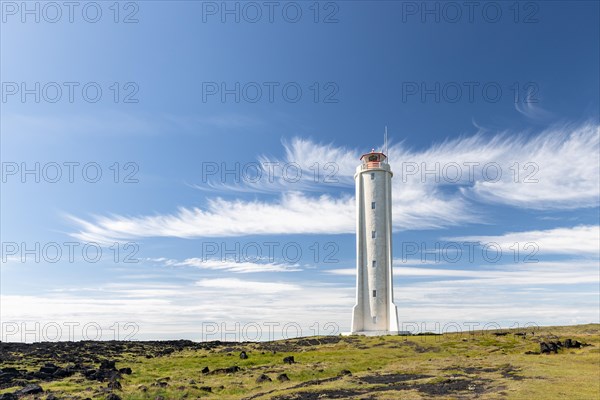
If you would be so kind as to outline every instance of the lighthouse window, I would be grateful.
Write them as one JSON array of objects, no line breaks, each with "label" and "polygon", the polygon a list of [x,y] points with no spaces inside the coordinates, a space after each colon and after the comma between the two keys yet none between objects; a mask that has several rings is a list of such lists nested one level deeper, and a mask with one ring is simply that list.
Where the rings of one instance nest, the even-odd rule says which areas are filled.
[{"label": "lighthouse window", "polygon": [[375,173],[373,173],[369,174],[371,175],[371,180],[374,180],[375,178]]},{"label": "lighthouse window", "polygon": [[372,238],[375,238],[376,236],[376,231],[372,231]]},{"label": "lighthouse window", "polygon": [[373,260],[372,263],[372,267],[376,267],[376,260]]},{"label": "lighthouse window", "polygon": [[376,297],[376,290],[373,290],[373,297]]},{"label": "lighthouse window", "polygon": [[371,208],[374,209],[375,209],[375,202],[372,202],[371,204]]}]

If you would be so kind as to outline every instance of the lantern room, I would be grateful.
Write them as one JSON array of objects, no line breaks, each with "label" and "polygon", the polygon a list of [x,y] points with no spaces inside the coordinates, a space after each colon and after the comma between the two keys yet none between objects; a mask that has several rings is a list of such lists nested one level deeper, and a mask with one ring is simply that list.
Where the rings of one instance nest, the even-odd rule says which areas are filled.
[{"label": "lantern room", "polygon": [[373,148],[370,153],[363,154],[360,159],[362,162],[362,169],[368,169],[381,168],[381,163],[385,163],[387,158],[385,154],[381,152],[376,152]]}]

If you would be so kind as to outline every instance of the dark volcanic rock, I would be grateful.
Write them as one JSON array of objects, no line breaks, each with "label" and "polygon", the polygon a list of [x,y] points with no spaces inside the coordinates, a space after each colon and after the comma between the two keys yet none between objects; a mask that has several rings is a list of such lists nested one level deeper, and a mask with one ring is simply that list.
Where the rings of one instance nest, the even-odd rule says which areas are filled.
[{"label": "dark volcanic rock", "polygon": [[248,359],[248,356],[245,351],[242,351],[239,356],[241,360],[242,359]]},{"label": "dark volcanic rock", "polygon": [[210,372],[209,367],[204,367],[201,371],[202,374],[208,374]]},{"label": "dark volcanic rock", "polygon": [[212,350],[231,345],[231,343],[216,341],[199,343],[186,340],[176,340],[174,341],[89,341],[67,342],[12,343],[0,342],[0,359],[3,364],[12,365],[18,365],[23,359],[27,360],[29,371],[12,367],[0,367],[0,390],[14,387],[17,388],[40,382],[58,381],[76,374],[82,374],[86,379],[104,382],[114,381],[121,378],[121,374],[126,375],[131,373],[131,369],[127,367],[117,370],[116,365],[123,360],[125,354],[137,357],[159,357],[186,350]]},{"label": "dark volcanic rock", "polygon": [[199,388],[201,389],[200,390],[208,392],[212,392],[212,388],[208,386],[203,386]]},{"label": "dark volcanic rock", "polygon": [[121,397],[113,393],[110,393],[106,398],[106,400],[121,400]]},{"label": "dark volcanic rock", "polygon": [[71,376],[75,374],[76,370],[68,368],[58,368],[52,375],[54,380],[55,379],[60,379]]},{"label": "dark volcanic rock", "polygon": [[2,374],[5,374],[15,376],[19,375],[20,373],[16,368],[12,367],[5,367],[0,370]]},{"label": "dark volcanic rock", "polygon": [[100,367],[98,367],[102,370],[116,370],[115,365],[115,360],[103,360],[102,362],[101,360]]},{"label": "dark volcanic rock", "polygon": [[233,373],[237,372],[241,370],[241,368],[237,366],[233,366],[229,367],[220,369],[215,369],[215,370],[211,372],[211,374],[226,373]]},{"label": "dark volcanic rock", "polygon": [[36,384],[29,384],[23,388],[14,392],[15,395],[20,396],[42,393],[43,393],[43,388]]},{"label": "dark volcanic rock", "polygon": [[122,388],[122,387],[121,383],[117,380],[113,380],[108,383],[108,388],[112,390],[121,390]]},{"label": "dark volcanic rock", "polygon": [[284,363],[291,364],[295,363],[294,356],[288,356],[283,359],[283,361]]},{"label": "dark volcanic rock", "polygon": [[351,371],[350,371],[346,369],[345,369],[341,371],[340,371],[339,375],[341,376],[346,375],[352,375]]},{"label": "dark volcanic rock", "polygon": [[582,347],[582,343],[576,340],[568,339],[566,339],[564,345],[565,348],[580,348]]},{"label": "dark volcanic rock", "polygon": [[269,382],[273,381],[272,380],[270,377],[265,374],[261,374],[256,380],[256,383]]},{"label": "dark volcanic rock", "polygon": [[288,374],[283,373],[281,374],[277,377],[277,379],[278,381],[283,382],[288,381],[290,380],[288,376],[286,375]]},{"label": "dark volcanic rock", "polygon": [[541,342],[540,345],[540,352],[543,354],[549,354],[553,352],[556,353],[558,352],[558,346],[556,343],[552,342]]},{"label": "dark volcanic rock", "polygon": [[0,396],[0,400],[17,400],[17,396],[15,394],[11,393],[6,393],[1,395]]},{"label": "dark volcanic rock", "polygon": [[54,374],[59,368],[59,367],[52,363],[46,363],[44,366],[40,367],[39,372],[46,374]]},{"label": "dark volcanic rock", "polygon": [[122,378],[119,372],[115,370],[107,369],[100,369],[98,370],[87,370],[83,373],[87,378],[91,380],[104,381],[111,381]]}]

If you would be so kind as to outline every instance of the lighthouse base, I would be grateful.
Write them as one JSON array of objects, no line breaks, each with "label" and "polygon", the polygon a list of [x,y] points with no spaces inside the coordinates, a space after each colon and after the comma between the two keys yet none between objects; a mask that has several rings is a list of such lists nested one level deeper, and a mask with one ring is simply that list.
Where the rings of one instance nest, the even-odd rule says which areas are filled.
[{"label": "lighthouse base", "polygon": [[398,319],[398,314],[396,305],[391,301],[384,310],[382,310],[385,317],[377,324],[375,323],[371,323],[371,317],[366,318],[365,315],[368,311],[363,310],[365,307],[361,304],[356,304],[353,308],[353,316],[351,326],[351,332],[344,334],[349,335],[380,336],[389,335],[396,335],[400,334]]},{"label": "lighthouse base", "polygon": [[408,335],[411,333],[408,331],[358,331],[354,332],[346,332],[342,333],[342,336],[350,336],[354,335],[369,336],[379,336],[404,335]]}]

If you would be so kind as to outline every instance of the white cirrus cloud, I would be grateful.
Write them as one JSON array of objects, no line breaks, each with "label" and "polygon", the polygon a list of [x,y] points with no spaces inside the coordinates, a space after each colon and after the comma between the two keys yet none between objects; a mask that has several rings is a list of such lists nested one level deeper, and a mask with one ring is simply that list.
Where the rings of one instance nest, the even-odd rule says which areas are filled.
[{"label": "white cirrus cloud", "polygon": [[236,273],[250,273],[273,272],[294,272],[302,270],[301,266],[296,263],[262,262],[244,261],[233,261],[214,259],[204,259],[195,257],[182,260],[178,260],[163,258],[148,259],[148,261],[157,262],[166,266],[183,267],[187,266],[201,269],[214,270],[221,270]]},{"label": "white cirrus cloud", "polygon": [[512,251],[516,242],[522,246],[528,243],[533,243],[537,245],[540,253],[568,254],[586,256],[598,256],[600,250],[599,246],[600,240],[600,225],[582,225],[573,227],[563,227],[545,230],[540,230],[517,232],[512,232],[501,235],[493,236],[469,236],[446,238],[451,241],[466,242],[497,243],[503,250]]},{"label": "white cirrus cloud", "polygon": [[[532,209],[567,209],[598,206],[600,172],[598,168],[599,127],[590,123],[577,126],[553,127],[535,136],[503,132],[492,136],[478,135],[446,141],[421,151],[411,151],[400,143],[389,147],[388,156],[395,174],[393,181],[393,225],[395,230],[438,228],[485,222],[483,208],[497,203]],[[206,207],[181,207],[175,212],[167,214],[133,216],[115,215],[94,217],[90,220],[72,216],[68,217],[81,229],[73,234],[77,239],[102,242],[149,237],[229,237],[249,235],[308,234],[333,234],[354,233],[355,221],[354,199],[350,194],[310,196],[306,192],[343,187],[349,189],[354,184],[352,179],[360,151],[296,138],[284,144],[285,154],[283,158],[258,157],[261,163],[289,163],[301,160],[306,169],[306,178],[298,182],[289,182],[283,179],[242,184],[234,190],[282,193],[271,201],[209,198]],[[335,182],[331,183],[315,180],[311,166],[318,162],[322,166],[328,162],[336,163]],[[220,185],[220,190],[228,190],[226,185]]]},{"label": "white cirrus cloud", "polygon": [[195,286],[210,290],[212,290],[220,293],[224,290],[235,290],[237,294],[249,294],[258,292],[263,294],[286,293],[301,290],[301,285],[296,284],[280,282],[249,281],[236,278],[216,278],[212,279],[203,279],[195,282]]},{"label": "white cirrus cloud", "polygon": [[[417,277],[427,279],[426,285],[431,286],[435,281],[435,288],[455,287],[459,285],[466,287],[486,287],[499,286],[510,287],[544,285],[565,285],[592,284],[600,282],[597,261],[587,261],[569,259],[560,261],[548,261],[532,263],[483,265],[474,265],[467,269],[447,268],[415,267],[402,264],[394,264],[393,275],[396,279],[395,286],[402,288],[403,293],[415,286],[420,287],[424,283],[406,283],[406,278]],[[356,268],[343,268],[323,271],[327,274],[346,276],[356,276]]]},{"label": "white cirrus cloud", "polygon": [[83,229],[74,235],[77,239],[105,243],[128,238],[158,237],[165,236],[184,238],[201,237],[218,237],[273,234],[291,234],[314,233],[320,234],[341,233],[350,233],[354,231],[354,199],[347,197],[335,198],[325,195],[317,197],[308,197],[300,193],[285,193],[277,203],[272,203],[257,201],[228,201],[220,198],[209,201],[208,207],[204,210],[197,208],[180,208],[176,214],[136,217],[115,216],[111,217],[99,217],[92,223],[79,218],[69,217]]}]

